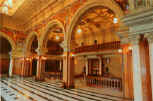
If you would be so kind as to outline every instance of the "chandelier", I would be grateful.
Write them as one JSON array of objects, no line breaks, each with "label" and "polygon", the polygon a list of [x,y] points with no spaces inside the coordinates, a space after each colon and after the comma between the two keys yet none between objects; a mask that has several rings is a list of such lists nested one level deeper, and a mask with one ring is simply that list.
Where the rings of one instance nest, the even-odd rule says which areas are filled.
[{"label": "chandelier", "polygon": [[8,14],[8,10],[12,8],[13,6],[13,0],[0,0],[0,9],[2,13]]}]

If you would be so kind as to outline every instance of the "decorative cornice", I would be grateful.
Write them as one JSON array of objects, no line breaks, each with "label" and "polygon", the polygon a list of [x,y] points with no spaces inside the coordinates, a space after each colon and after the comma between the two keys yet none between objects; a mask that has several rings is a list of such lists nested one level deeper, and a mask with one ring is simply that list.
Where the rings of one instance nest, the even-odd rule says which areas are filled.
[{"label": "decorative cornice", "polygon": [[129,26],[133,26],[142,24],[147,23],[152,23],[153,21],[153,8],[148,8],[150,9],[147,9],[143,11],[136,13],[130,14],[122,18],[121,20],[125,25]]},{"label": "decorative cornice", "polygon": [[39,56],[44,55],[46,55],[44,54],[48,52],[48,49],[46,48],[37,48],[36,51]]},{"label": "decorative cornice", "polygon": [[136,45],[139,44],[140,40],[140,35],[130,35],[132,36],[128,36],[128,39],[129,43],[134,44],[132,45]]},{"label": "decorative cornice", "polygon": [[70,52],[70,48],[69,50],[68,45],[66,41],[63,41],[60,45],[64,50],[64,52]]}]

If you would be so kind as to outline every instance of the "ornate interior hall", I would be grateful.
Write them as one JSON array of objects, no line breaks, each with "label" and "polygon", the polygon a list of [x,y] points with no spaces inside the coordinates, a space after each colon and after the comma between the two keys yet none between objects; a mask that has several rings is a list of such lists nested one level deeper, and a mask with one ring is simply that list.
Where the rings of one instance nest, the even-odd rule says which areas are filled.
[{"label": "ornate interior hall", "polygon": [[153,101],[153,0],[0,0],[0,97],[0,101]]}]

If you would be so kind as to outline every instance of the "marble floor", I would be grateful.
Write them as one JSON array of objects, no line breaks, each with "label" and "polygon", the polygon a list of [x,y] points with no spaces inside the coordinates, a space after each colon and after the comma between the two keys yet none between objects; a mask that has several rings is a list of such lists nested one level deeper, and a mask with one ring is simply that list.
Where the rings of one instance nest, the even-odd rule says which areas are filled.
[{"label": "marble floor", "polygon": [[96,89],[88,87],[81,88],[69,89],[60,88],[61,83],[60,81],[50,82],[52,83],[36,81],[32,78],[21,78],[17,77],[11,78],[4,77],[6,78],[1,78],[0,83],[1,87],[0,88],[1,92],[0,95],[4,101],[129,101],[131,100],[126,100],[121,97],[117,96],[113,96],[105,93],[104,92],[102,93]]}]

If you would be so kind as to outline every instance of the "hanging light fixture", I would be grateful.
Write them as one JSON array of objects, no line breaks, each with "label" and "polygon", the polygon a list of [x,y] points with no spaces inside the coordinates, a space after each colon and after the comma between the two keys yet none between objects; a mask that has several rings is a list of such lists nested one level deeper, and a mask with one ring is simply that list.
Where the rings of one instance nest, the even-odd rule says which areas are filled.
[{"label": "hanging light fixture", "polygon": [[56,36],[56,40],[59,40],[61,38],[58,36]]},{"label": "hanging light fixture", "polygon": [[82,31],[83,30],[79,28],[78,30],[77,28],[77,32],[79,35]]}]

